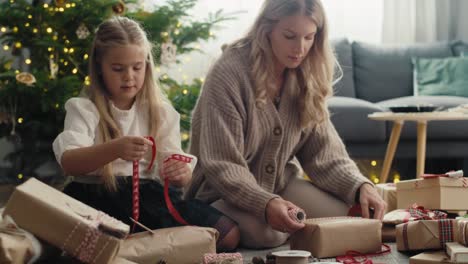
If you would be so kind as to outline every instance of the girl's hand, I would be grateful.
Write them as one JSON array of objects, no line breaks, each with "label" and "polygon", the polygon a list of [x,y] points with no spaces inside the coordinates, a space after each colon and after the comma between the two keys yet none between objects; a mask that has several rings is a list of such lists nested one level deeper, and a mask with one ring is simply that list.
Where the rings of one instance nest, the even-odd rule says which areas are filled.
[{"label": "girl's hand", "polygon": [[118,157],[124,160],[133,161],[142,159],[146,152],[152,148],[150,147],[154,144],[149,140],[140,136],[124,136],[113,140],[116,147],[116,152],[118,153]]},{"label": "girl's hand", "polygon": [[177,187],[182,187],[186,185],[191,179],[192,173],[188,164],[184,162],[176,160],[171,159],[166,162],[164,162],[160,173],[161,180],[163,181],[167,178],[171,184]]}]

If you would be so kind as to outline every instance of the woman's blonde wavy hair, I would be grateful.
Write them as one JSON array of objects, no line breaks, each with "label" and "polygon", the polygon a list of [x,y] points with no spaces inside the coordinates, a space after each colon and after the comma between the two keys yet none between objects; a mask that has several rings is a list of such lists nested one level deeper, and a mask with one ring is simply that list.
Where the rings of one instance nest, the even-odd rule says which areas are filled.
[{"label": "woman's blonde wavy hair", "polygon": [[[130,45],[137,45],[143,48],[146,53],[146,71],[142,90],[137,94],[135,103],[143,104],[147,104],[149,110],[148,114],[150,122],[149,127],[150,135],[155,137],[158,126],[160,122],[158,113],[158,109],[161,103],[161,92],[154,73],[153,46],[147,37],[145,32],[139,24],[133,20],[125,17],[116,16],[107,20],[100,24],[95,34],[90,54],[89,69],[90,85],[84,89],[84,93],[95,105],[100,115],[100,119],[98,127],[99,135],[104,143],[123,135],[110,110],[110,98],[101,74],[101,62],[104,55],[109,49]],[[105,186],[110,190],[116,190],[117,188],[115,177],[112,168],[112,163],[108,163],[102,169],[102,175]]]},{"label": "woman's blonde wavy hair", "polygon": [[300,117],[301,126],[305,127],[312,123],[321,123],[329,117],[329,113],[327,109],[326,100],[333,92],[332,85],[336,60],[328,39],[328,28],[323,6],[319,0],[266,0],[258,17],[250,30],[245,37],[235,42],[231,46],[238,46],[251,45],[250,55],[253,65],[251,74],[256,88],[256,105],[262,108],[265,104],[271,87],[275,85],[274,56],[270,43],[269,36],[276,24],[284,17],[296,15],[304,15],[312,19],[317,27],[314,43],[299,67],[287,70],[287,79],[292,78],[297,80],[298,86]]}]

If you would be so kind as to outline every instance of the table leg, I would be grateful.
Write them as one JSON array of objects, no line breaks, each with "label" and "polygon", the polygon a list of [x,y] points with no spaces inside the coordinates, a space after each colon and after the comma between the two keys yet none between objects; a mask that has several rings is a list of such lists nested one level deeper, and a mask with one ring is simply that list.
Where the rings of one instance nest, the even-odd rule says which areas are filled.
[{"label": "table leg", "polygon": [[402,126],[403,128],[404,121],[400,120],[396,120],[398,121],[394,121],[392,130],[391,134],[387,148],[383,165],[382,171],[380,177],[380,182],[382,183],[386,183],[388,178],[388,176],[394,156],[396,149],[400,137]]},{"label": "table leg", "polygon": [[416,174],[416,178],[420,178],[423,173],[424,173],[425,165],[426,148],[427,126],[427,121],[418,121],[417,126],[417,161]]}]

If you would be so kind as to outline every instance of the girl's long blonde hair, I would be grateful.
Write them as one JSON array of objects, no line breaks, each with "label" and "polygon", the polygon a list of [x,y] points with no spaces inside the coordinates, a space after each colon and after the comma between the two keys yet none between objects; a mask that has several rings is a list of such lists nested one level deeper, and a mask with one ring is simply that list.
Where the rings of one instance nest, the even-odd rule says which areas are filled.
[{"label": "girl's long blonde hair", "polygon": [[320,123],[329,117],[326,100],[333,93],[332,84],[336,59],[328,39],[328,27],[323,6],[319,0],[266,0],[258,17],[250,30],[245,37],[232,44],[233,47],[247,45],[251,46],[250,56],[253,63],[251,75],[256,89],[256,105],[262,107],[266,102],[269,91],[275,85],[274,56],[270,43],[269,36],[277,22],[285,17],[295,15],[304,15],[311,18],[317,27],[314,43],[299,67],[292,69],[287,69],[287,78],[293,78],[297,80],[298,86],[300,118],[301,126],[305,127],[311,123]]},{"label": "girl's long blonde hair", "polygon": [[[109,93],[106,88],[101,73],[101,62],[104,54],[111,48],[132,45],[137,45],[143,48],[147,54],[146,59],[146,71],[142,89],[137,95],[135,103],[144,104],[148,104],[149,130],[151,135],[155,137],[158,126],[160,122],[158,113],[158,109],[161,103],[161,92],[154,73],[153,46],[147,37],[145,32],[139,24],[133,20],[125,17],[116,16],[102,23],[98,28],[91,48],[89,66],[90,85],[85,88],[85,93],[96,106],[100,115],[100,119],[98,127],[99,135],[104,143],[123,135],[110,110],[110,102]],[[108,163],[103,168],[103,180],[106,187],[110,190],[116,190],[117,186],[112,167],[112,163]]]}]

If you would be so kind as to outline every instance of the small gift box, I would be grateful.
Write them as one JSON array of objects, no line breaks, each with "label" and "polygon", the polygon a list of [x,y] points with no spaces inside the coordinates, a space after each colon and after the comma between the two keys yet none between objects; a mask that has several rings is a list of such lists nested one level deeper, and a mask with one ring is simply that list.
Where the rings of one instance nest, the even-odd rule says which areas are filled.
[{"label": "small gift box", "polygon": [[447,256],[444,251],[436,251],[432,252],[427,252],[421,253],[412,257],[410,257],[409,262],[409,264],[420,264],[441,263],[452,263]]},{"label": "small gift box", "polygon": [[219,233],[213,228],[209,228],[192,226],[183,226],[179,227],[159,229],[150,232],[143,232],[130,235],[127,239],[123,240],[121,248],[117,256],[140,264],[154,264],[163,259],[168,264],[174,263],[181,264],[198,264],[203,262],[205,253],[216,253],[216,241]]},{"label": "small gift box", "polygon": [[120,246],[121,239],[129,233],[129,226],[72,198],[57,190],[35,179],[32,178],[16,188],[6,205],[3,215],[10,215],[19,226],[24,229],[86,263],[109,263],[115,256]]},{"label": "small gift box", "polygon": [[452,219],[441,219],[439,220],[424,220],[411,222],[400,224],[396,226],[396,235],[397,249],[400,251],[430,249],[443,249],[445,243],[454,241],[455,235],[457,233],[456,224],[456,220]]},{"label": "small gift box", "polygon": [[468,263],[468,248],[456,242],[450,242],[446,243],[446,252],[448,256],[449,256],[451,261],[459,263]]},{"label": "small gift box", "polygon": [[395,184],[391,183],[384,183],[382,184],[378,184],[376,185],[376,189],[379,194],[382,198],[387,204],[386,212],[392,211],[396,209],[397,207],[397,201],[396,188]]},{"label": "small gift box", "polygon": [[407,208],[415,203],[428,209],[455,210],[468,210],[468,203],[465,202],[468,200],[468,179],[464,177],[459,178],[445,177],[435,177],[431,178],[419,179],[396,182],[397,196],[397,207],[403,209]]},{"label": "small gift box", "polygon": [[371,219],[367,219],[356,217],[333,217],[329,218],[315,218],[306,220],[304,228],[291,235],[290,242],[290,247],[294,250],[305,250],[311,252],[314,257],[322,258],[327,257],[333,257],[341,255],[345,255],[348,251],[352,250],[364,253],[373,253],[378,252],[381,248],[381,232],[382,224],[379,220]]}]

